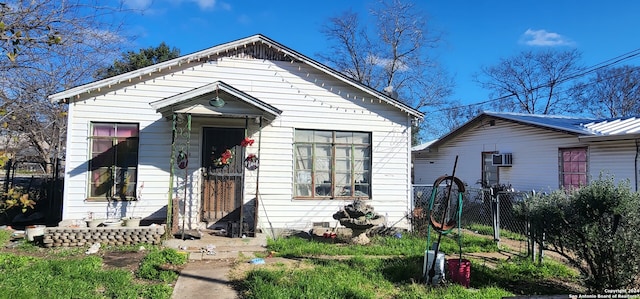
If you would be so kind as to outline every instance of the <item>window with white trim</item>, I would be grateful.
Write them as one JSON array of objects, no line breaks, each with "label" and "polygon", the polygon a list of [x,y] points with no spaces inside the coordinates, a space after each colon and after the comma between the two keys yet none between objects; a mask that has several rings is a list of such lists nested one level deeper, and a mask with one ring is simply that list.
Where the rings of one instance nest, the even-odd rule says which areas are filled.
[{"label": "window with white trim", "polygon": [[89,200],[136,200],[137,171],[138,165],[139,133],[139,128],[138,124],[132,123],[103,123],[95,122],[91,124],[90,147],[89,174]]},{"label": "window with white trim", "polygon": [[498,167],[493,165],[493,154],[496,154],[498,152],[482,152],[482,170],[481,174],[482,178],[480,183],[481,183],[482,188],[488,188],[495,185],[499,184],[499,176]]},{"label": "window with white trim", "polygon": [[294,197],[298,199],[322,199],[345,198],[356,198],[367,199],[371,198],[371,133],[361,132],[310,130],[295,129],[294,154],[295,161],[294,172]]}]

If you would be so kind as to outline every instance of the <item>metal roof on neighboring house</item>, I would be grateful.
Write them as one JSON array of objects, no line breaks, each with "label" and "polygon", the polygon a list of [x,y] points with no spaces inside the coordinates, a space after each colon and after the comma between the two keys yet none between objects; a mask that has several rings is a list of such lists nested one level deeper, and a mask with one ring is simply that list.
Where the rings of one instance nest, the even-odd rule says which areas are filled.
[{"label": "metal roof on neighboring house", "polygon": [[427,150],[431,147],[440,145],[448,140],[453,138],[482,120],[488,118],[500,119],[512,122],[575,135],[582,140],[599,140],[630,139],[628,138],[640,139],[640,116],[632,117],[625,117],[605,119],[599,119],[583,117],[577,117],[554,115],[526,114],[521,113],[499,112],[484,111],[458,128],[442,136],[441,138],[419,145],[413,147],[411,151],[418,151]]},{"label": "metal roof on neighboring house", "polygon": [[584,134],[589,134],[589,131],[582,124],[594,122],[595,118],[576,117],[556,115],[527,114],[521,113],[495,112],[485,111],[478,116],[482,116],[485,115],[530,125],[556,130],[564,131],[569,133]]},{"label": "metal roof on neighboring house", "polygon": [[631,134],[640,133],[640,117],[623,117],[625,118],[620,118],[601,120],[592,122],[584,125],[585,129],[586,129],[598,135],[610,135]]},{"label": "metal roof on neighboring house", "polygon": [[437,139],[436,139],[414,146],[413,146],[411,150],[414,151],[418,151],[422,150],[426,148],[433,143],[437,141]]}]

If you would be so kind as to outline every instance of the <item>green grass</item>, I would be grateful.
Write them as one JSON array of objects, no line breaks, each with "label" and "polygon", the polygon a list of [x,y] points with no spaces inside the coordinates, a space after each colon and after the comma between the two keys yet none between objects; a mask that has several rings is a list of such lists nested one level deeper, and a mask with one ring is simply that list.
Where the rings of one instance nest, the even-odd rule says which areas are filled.
[{"label": "green grass", "polygon": [[[405,234],[401,238],[391,237],[373,237],[370,244],[366,246],[343,244],[339,245],[323,242],[294,237],[286,238],[272,239],[268,240],[268,246],[270,250],[275,251],[281,256],[295,256],[344,255],[355,256],[359,255],[390,256],[398,255],[411,256],[423,256],[424,252],[427,248],[427,238],[410,234]],[[497,251],[498,247],[492,240],[482,237],[469,234],[462,234],[462,249],[464,253],[481,252],[490,252]],[[456,235],[450,236],[443,236],[440,243],[440,251],[450,254],[459,252],[458,240]],[[431,242],[435,242],[437,238],[435,234],[431,237]]]},{"label": "green grass", "polygon": [[420,282],[422,260],[415,257],[411,258],[401,257],[383,259],[377,258],[354,257],[346,260],[316,259],[307,259],[305,267],[298,267],[293,269],[282,266],[274,268],[259,268],[250,272],[246,278],[238,282],[245,298],[261,299],[272,298],[443,298],[498,298],[511,295],[510,292],[493,287],[482,288],[478,290],[469,290],[457,285],[451,285],[447,287],[428,287]]},{"label": "green grass", "polygon": [[9,230],[4,229],[0,229],[0,245],[4,245],[5,244],[10,240],[12,232]]},{"label": "green grass", "polygon": [[[484,235],[493,236],[493,229],[491,226],[474,223],[475,224],[470,224],[465,226],[466,229],[473,231],[479,234]],[[500,238],[506,238],[518,241],[526,241],[526,237],[522,234],[511,231],[504,229],[500,229]]]},{"label": "green grass", "polygon": [[519,258],[514,260],[500,262],[495,272],[501,276],[510,276],[513,280],[518,281],[530,279],[566,278],[571,279],[578,277],[578,273],[574,271],[562,264],[548,259],[544,260],[541,264],[535,263],[526,258]]},{"label": "green grass", "polygon": [[472,260],[472,266],[471,266],[473,278],[471,281],[471,287],[481,287],[494,286],[509,289],[521,294],[535,294],[546,295],[566,293],[572,293],[561,284],[549,283],[559,279],[566,282],[577,282],[579,277],[577,272],[560,263],[549,260],[545,260],[542,264],[535,263],[525,258],[518,258],[513,260],[499,262],[495,268],[488,267],[479,261]]},{"label": "green grass", "polygon": [[186,263],[187,259],[186,255],[181,254],[173,249],[163,249],[165,250],[152,249],[145,257],[142,261],[137,272],[138,277],[146,279],[167,282],[175,281],[178,277],[178,272],[169,270],[164,268],[167,265],[181,265]]},{"label": "green grass", "polygon": [[0,253],[0,282],[0,298],[69,298],[72,293],[74,298],[170,298],[173,290],[167,283],[175,281],[177,277],[175,271],[162,269],[161,264],[178,264],[185,261],[185,256],[179,256],[174,249],[152,250],[143,265],[152,265],[156,274],[155,279],[140,277],[148,280],[140,282],[130,271],[121,269],[109,270],[103,269],[102,259],[97,256],[86,256],[76,257],[68,251],[59,251],[66,253],[44,258],[8,253]]},{"label": "green grass", "polygon": [[[250,270],[245,278],[235,281],[244,298],[264,299],[269,298],[500,298],[517,294],[564,294],[572,292],[561,285],[555,286],[547,282],[556,279],[571,280],[576,279],[576,273],[560,263],[548,262],[538,265],[523,259],[499,262],[491,269],[481,262],[472,261],[471,274],[471,289],[467,289],[459,285],[448,283],[443,286],[434,287],[426,285],[422,275],[422,268],[427,238],[406,234],[400,238],[390,237],[373,237],[370,245],[333,244],[294,237],[268,240],[268,249],[280,255],[304,262],[295,266],[288,266],[284,264],[272,264]],[[470,234],[462,234],[463,252],[484,252],[499,251],[493,240]],[[458,253],[457,235],[442,237],[440,249],[449,254]],[[331,256],[342,256],[337,260]],[[435,241],[434,235],[430,240]]]}]

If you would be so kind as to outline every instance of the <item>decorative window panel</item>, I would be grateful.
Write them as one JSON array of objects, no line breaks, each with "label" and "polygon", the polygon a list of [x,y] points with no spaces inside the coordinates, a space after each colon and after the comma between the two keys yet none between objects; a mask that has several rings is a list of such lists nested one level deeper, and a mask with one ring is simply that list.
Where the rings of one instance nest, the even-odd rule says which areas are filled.
[{"label": "decorative window panel", "polygon": [[587,147],[582,148],[573,148],[561,149],[559,150],[560,186],[566,189],[572,189],[587,185],[587,170],[588,162]]}]

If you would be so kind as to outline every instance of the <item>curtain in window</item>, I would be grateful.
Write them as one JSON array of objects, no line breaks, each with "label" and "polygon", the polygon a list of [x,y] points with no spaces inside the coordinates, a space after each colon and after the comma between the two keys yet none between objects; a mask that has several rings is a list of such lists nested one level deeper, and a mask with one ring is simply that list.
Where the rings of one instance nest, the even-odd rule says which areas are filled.
[{"label": "curtain in window", "polygon": [[370,140],[370,133],[335,131],[303,130],[296,130],[294,150],[295,162],[295,196],[301,198],[316,198],[321,199],[339,197],[351,197],[370,198],[371,149]]},{"label": "curtain in window", "polygon": [[91,150],[89,165],[90,176],[89,199],[128,200],[136,199],[136,187],[139,144],[138,135],[138,124],[108,123],[92,123]]}]

